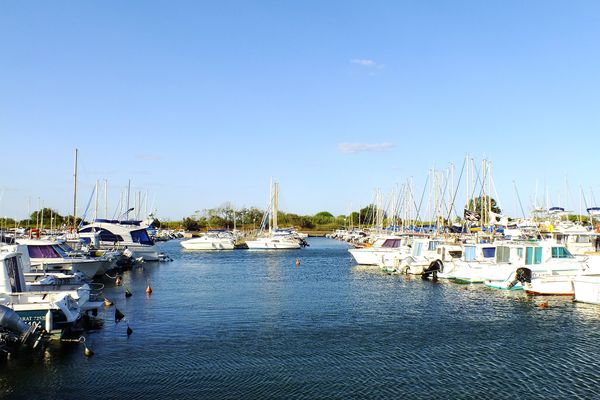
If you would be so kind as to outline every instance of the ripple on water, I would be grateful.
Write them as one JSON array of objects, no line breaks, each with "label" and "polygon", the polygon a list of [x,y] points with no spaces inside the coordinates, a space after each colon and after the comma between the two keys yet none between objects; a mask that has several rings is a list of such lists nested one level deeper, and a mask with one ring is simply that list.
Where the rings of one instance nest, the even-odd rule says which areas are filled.
[{"label": "ripple on water", "polygon": [[[29,398],[44,392],[44,398],[176,398],[180,399],[259,398],[311,399],[326,398],[592,398],[598,393],[600,351],[598,350],[600,307],[572,303],[568,299],[550,298],[547,310],[537,307],[538,300],[517,292],[501,292],[474,285],[459,285],[443,281],[435,283],[412,277],[382,274],[379,268],[354,266],[344,244],[322,239],[312,239],[308,249],[286,252],[182,252],[177,241],[160,244],[176,261],[162,264],[146,264],[144,268],[124,273],[125,282],[135,295],[126,300],[122,289],[106,278],[106,294],[127,317],[122,323],[114,324],[114,308],[99,313],[106,322],[104,329],[88,334],[88,342],[97,355],[86,360],[78,346],[56,345],[37,357],[22,356],[5,363],[0,381],[0,391],[11,398]],[[143,292],[149,283],[154,288],[151,297]],[[129,338],[125,332],[128,323],[135,331]],[[301,259],[301,266],[295,267],[296,257]]]}]

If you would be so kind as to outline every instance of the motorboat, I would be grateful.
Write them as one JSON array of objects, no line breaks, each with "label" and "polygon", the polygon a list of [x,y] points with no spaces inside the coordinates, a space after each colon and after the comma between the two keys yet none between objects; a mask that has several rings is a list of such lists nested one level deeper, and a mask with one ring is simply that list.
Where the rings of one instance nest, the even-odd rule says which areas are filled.
[{"label": "motorboat", "polygon": [[187,250],[231,250],[235,248],[235,240],[232,234],[226,231],[208,231],[207,233],[199,237],[180,242],[182,247]]},{"label": "motorboat", "polygon": [[496,244],[488,243],[477,243],[475,244],[465,244],[462,248],[462,257],[453,261],[452,263],[446,263],[445,270],[438,275],[438,277],[450,279],[458,283],[484,283],[487,270],[496,264],[496,254],[497,248]]},{"label": "motorboat", "polygon": [[141,221],[96,219],[92,222],[84,225],[78,230],[80,237],[86,237],[86,235],[98,235],[100,249],[122,250],[120,251],[128,250],[132,252],[135,258],[140,257],[145,261],[159,261],[165,258],[157,249],[155,243],[149,235],[145,227],[141,226]]},{"label": "motorboat", "polygon": [[81,309],[77,301],[70,292],[64,291],[51,292],[39,291],[28,291],[22,271],[21,253],[4,249],[0,254],[0,304],[8,307],[16,312],[22,321],[29,324],[41,324],[49,334],[61,334],[74,327],[81,317]]},{"label": "motorboat", "polygon": [[503,289],[511,289],[520,284],[528,294],[537,295],[573,295],[573,279],[588,267],[584,260],[573,256],[565,246],[558,244],[553,241],[544,240],[540,241],[528,241],[517,243],[508,243],[498,247],[496,252],[500,253],[497,264],[487,270],[484,282],[488,287]]},{"label": "motorboat", "polygon": [[373,242],[373,243],[365,247],[347,249],[358,265],[381,265],[385,256],[390,254],[389,264],[393,264],[394,260],[391,259],[394,255],[397,259],[399,255],[407,256],[410,251],[408,244],[408,238],[394,235],[378,236]]},{"label": "motorboat", "polygon": [[27,263],[31,269],[25,272],[62,272],[71,273],[80,272],[89,278],[93,278],[99,271],[103,271],[109,261],[104,259],[94,258],[78,253],[72,251],[72,249],[62,242],[38,239],[18,239],[16,251],[21,252],[27,259]]}]

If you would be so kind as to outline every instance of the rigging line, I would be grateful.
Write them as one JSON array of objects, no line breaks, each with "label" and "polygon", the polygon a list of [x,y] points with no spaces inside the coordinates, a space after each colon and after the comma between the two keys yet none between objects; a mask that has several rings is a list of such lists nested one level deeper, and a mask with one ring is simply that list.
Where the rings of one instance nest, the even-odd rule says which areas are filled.
[{"label": "rigging line", "polygon": [[519,203],[520,208],[523,215],[523,218],[526,218],[525,214],[521,201],[520,197],[516,184],[516,183],[513,179],[513,183],[514,187],[517,197],[517,199]]},{"label": "rigging line", "polygon": [[[457,185],[456,184],[456,189],[453,196],[452,201],[452,206],[450,211],[448,214],[448,220],[450,219],[450,215],[452,211],[453,208],[456,215],[457,217],[458,215],[456,211],[456,207],[454,207],[457,193],[458,193],[458,189],[462,178],[466,163],[466,158],[463,162],[463,164]],[[468,204],[468,198],[467,200],[467,206]]]},{"label": "rigging line", "polygon": [[79,228],[83,225],[84,221],[87,216],[87,212],[88,212],[95,192],[96,190],[96,186],[94,186],[94,189],[93,189],[89,199],[85,210],[81,218],[81,221],[78,227]]},{"label": "rigging line", "polygon": [[415,221],[421,222],[421,226],[422,225],[422,221],[420,219],[420,214],[423,201],[424,197],[427,187],[429,179],[429,174],[427,174],[427,176],[422,195],[420,201],[418,208],[414,200],[414,196],[410,196],[413,198],[413,201],[416,211]]},{"label": "rigging line", "polygon": [[448,210],[448,207],[445,201],[444,201],[446,197],[446,193],[448,186],[450,182],[450,174],[451,172],[449,168],[447,174],[445,181],[446,180],[443,192],[442,193],[440,200],[440,202],[444,210]]},{"label": "rigging line", "polygon": [[[500,205],[503,203],[501,202],[496,188],[495,183],[493,176],[493,175],[490,174],[490,178],[493,190],[495,194],[496,205],[501,209]],[[490,195],[491,197],[491,192]]]}]

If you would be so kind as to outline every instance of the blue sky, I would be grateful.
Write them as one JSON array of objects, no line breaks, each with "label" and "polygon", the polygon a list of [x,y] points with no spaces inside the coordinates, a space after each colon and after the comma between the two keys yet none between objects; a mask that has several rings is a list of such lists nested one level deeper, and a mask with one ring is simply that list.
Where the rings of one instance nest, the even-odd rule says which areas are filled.
[{"label": "blue sky", "polygon": [[114,212],[119,196],[131,178],[133,191],[147,192],[162,219],[177,219],[229,201],[238,207],[267,205],[269,176],[280,182],[282,210],[310,215],[325,209],[339,215],[370,202],[377,187],[386,193],[412,175],[416,187],[422,187],[430,167],[444,168],[453,162],[460,169],[465,155],[492,160],[494,180],[504,209],[515,215],[513,180],[527,209],[537,186],[539,194],[546,189],[553,203],[566,201],[565,180],[571,189],[569,208],[579,208],[579,186],[584,188],[590,204],[590,191],[598,192],[600,81],[600,3],[593,1],[302,1],[133,1],[39,2],[4,1],[0,3],[0,125],[4,170],[0,180],[0,214],[22,219],[41,202],[67,215],[72,209],[73,149],[79,148],[79,208],[85,207],[96,179],[109,180],[109,209]]}]

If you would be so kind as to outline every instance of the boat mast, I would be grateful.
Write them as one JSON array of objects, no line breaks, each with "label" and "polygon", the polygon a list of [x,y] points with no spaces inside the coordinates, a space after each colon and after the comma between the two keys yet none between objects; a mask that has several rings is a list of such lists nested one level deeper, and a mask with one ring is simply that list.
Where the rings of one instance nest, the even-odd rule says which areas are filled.
[{"label": "boat mast", "polygon": [[95,192],[95,206],[94,215],[94,219],[96,219],[98,218],[97,213],[98,215],[99,196],[99,192],[98,194],[99,188],[99,182],[97,179],[96,183]]},{"label": "boat mast", "polygon": [[129,215],[130,203],[130,193],[131,185],[131,181],[129,178],[128,183],[128,188],[126,198],[126,209],[125,216],[126,220],[129,220],[128,215]]},{"label": "boat mast", "polygon": [[108,219],[108,181],[109,180],[105,179],[105,219]]},{"label": "boat mast", "polygon": [[73,211],[73,230],[76,231],[77,227],[76,228],[77,222],[76,224],[77,214],[77,177],[78,155],[78,150],[76,147],[75,151],[74,164],[74,190]]},{"label": "boat mast", "polygon": [[273,229],[276,230],[278,229],[278,184],[279,183],[275,182],[273,183],[274,187],[274,193],[273,212]]}]

